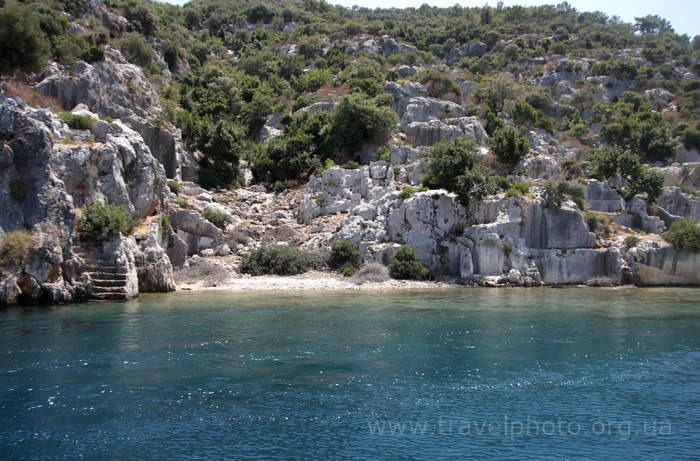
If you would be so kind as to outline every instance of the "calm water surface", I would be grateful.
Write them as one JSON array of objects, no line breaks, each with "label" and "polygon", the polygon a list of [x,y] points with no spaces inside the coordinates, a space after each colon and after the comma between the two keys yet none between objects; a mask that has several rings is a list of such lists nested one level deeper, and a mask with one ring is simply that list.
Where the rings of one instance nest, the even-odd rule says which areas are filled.
[{"label": "calm water surface", "polygon": [[399,293],[187,293],[145,296],[134,302],[0,310],[0,457],[5,459],[222,458],[278,459],[343,458],[367,459],[532,458],[691,458],[700,455],[700,289],[542,289],[473,289]]}]

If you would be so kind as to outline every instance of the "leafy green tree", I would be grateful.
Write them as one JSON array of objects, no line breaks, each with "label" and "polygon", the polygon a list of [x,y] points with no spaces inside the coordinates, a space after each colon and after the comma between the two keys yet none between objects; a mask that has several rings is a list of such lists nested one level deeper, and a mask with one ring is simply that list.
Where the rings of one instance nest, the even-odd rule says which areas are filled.
[{"label": "leafy green tree", "polygon": [[511,127],[504,127],[496,130],[489,140],[489,146],[496,156],[499,162],[509,166],[510,171],[528,154],[530,147],[530,141],[525,137],[525,133],[524,129],[517,130]]},{"label": "leafy green tree", "polygon": [[154,55],[154,51],[148,42],[141,34],[132,32],[124,35],[120,42],[121,49],[125,57],[129,62],[137,64],[140,66],[144,67],[148,65],[152,62]]},{"label": "leafy green tree", "polygon": [[0,75],[9,75],[16,71],[27,72],[38,72],[46,65],[50,56],[50,44],[40,26],[39,21],[30,8],[20,3],[9,3],[0,9]]},{"label": "leafy green tree", "polygon": [[494,173],[489,169],[478,163],[477,151],[472,141],[461,138],[457,138],[449,142],[440,141],[431,147],[429,157],[423,167],[423,175],[420,179],[424,185],[433,189],[440,188],[456,193],[462,203],[467,204],[471,200],[480,200],[492,190],[488,178]]},{"label": "leafy green tree", "polygon": [[430,271],[425,267],[417,256],[415,249],[410,246],[401,246],[392,257],[392,265],[390,269],[392,277],[396,279],[423,279],[427,277]]},{"label": "leafy green tree", "polygon": [[333,144],[333,156],[344,155],[352,156],[361,149],[364,144],[370,142],[382,142],[387,139],[398,124],[398,118],[395,112],[387,105],[385,98],[369,98],[365,93],[354,93],[343,97],[336,106],[332,124],[329,134],[329,141]]},{"label": "leafy green tree", "polygon": [[656,170],[652,170],[645,165],[641,164],[638,156],[633,154],[629,151],[618,148],[609,148],[596,151],[590,156],[590,162],[594,169],[592,176],[606,181],[612,186],[618,190],[625,200],[631,200],[637,193],[647,193],[649,203],[654,203],[662,193],[665,179],[663,173]]},{"label": "leafy green tree", "polygon": [[240,175],[239,164],[241,156],[246,149],[247,143],[245,129],[236,123],[225,119],[216,123],[210,122],[205,123],[204,129],[206,134],[202,135],[198,142],[198,147],[204,156],[203,169],[200,173],[199,182],[204,187],[224,187],[232,185]]},{"label": "leafy green tree", "polygon": [[504,74],[497,74],[497,76],[488,79],[476,86],[475,93],[480,102],[487,104],[493,110],[497,113],[503,110],[507,102],[515,98],[517,93],[517,85],[513,80]]}]

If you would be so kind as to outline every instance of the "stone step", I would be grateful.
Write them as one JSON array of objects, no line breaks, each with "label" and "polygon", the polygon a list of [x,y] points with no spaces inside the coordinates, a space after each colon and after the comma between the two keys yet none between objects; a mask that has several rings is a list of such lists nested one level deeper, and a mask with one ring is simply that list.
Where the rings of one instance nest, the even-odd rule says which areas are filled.
[{"label": "stone step", "polygon": [[106,265],[87,265],[87,271],[91,273],[106,273],[113,274],[128,275],[119,268],[114,266]]},{"label": "stone step", "polygon": [[90,272],[89,275],[92,280],[99,280],[120,281],[126,281],[128,278],[128,274],[109,272]]},{"label": "stone step", "polygon": [[93,285],[93,291],[92,289],[93,294],[108,293],[124,293],[124,286],[119,286],[109,287],[99,286],[97,287]]},{"label": "stone step", "polygon": [[126,280],[108,280],[98,279],[92,278],[92,286],[96,288],[99,287],[122,287],[126,286]]}]

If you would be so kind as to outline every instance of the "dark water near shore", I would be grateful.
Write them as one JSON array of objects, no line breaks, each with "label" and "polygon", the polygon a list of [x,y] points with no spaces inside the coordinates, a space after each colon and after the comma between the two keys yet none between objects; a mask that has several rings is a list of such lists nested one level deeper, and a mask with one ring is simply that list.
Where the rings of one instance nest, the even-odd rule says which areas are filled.
[{"label": "dark water near shore", "polygon": [[250,294],[215,292],[143,296],[136,302],[0,310],[0,456],[4,459],[47,459],[280,458],[431,459],[464,458],[556,459],[567,458],[692,458],[700,454],[700,290],[692,289],[473,289],[413,292]]}]

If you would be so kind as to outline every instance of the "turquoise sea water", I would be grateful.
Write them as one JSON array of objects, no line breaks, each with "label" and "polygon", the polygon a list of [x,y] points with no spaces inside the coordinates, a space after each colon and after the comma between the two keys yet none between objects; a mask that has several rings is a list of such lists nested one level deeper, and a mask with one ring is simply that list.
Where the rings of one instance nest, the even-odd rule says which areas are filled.
[{"label": "turquoise sea water", "polygon": [[700,452],[700,290],[694,289],[474,289],[410,292],[332,293],[273,293],[187,292],[144,296],[132,302],[0,310],[0,456],[4,459],[173,459],[291,459],[345,458],[364,459],[430,459],[695,458]]}]

